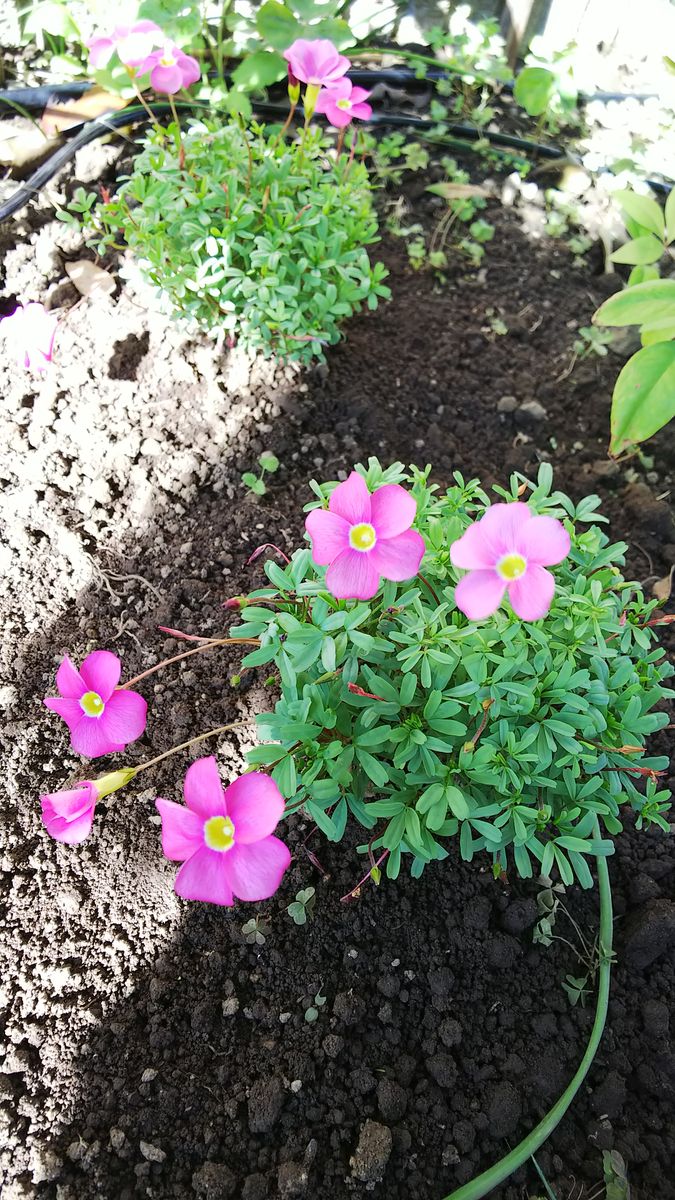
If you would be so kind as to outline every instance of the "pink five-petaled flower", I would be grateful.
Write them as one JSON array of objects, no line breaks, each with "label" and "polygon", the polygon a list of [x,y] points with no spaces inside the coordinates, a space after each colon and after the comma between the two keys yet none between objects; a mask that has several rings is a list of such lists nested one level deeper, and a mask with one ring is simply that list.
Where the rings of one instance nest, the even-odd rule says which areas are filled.
[{"label": "pink five-petaled flower", "polygon": [[336,487],[330,496],[328,509],[315,509],[308,514],[305,525],[312,543],[312,558],[317,565],[327,565],[326,586],[336,598],[368,600],[374,596],[379,586],[380,577],[399,582],[416,576],[425,550],[425,544],[420,534],[410,528],[415,517],[416,503],[413,497],[397,484],[384,485],[370,494],[363,477],[353,471],[347,480]]},{"label": "pink five-petaled flower", "polygon": [[86,839],[91,831],[96,803],[99,797],[95,784],[89,780],[76,785],[74,789],[41,795],[42,818],[47,831],[53,839],[69,844],[77,844]]},{"label": "pink five-petaled flower", "polygon": [[317,87],[329,86],[343,77],[351,65],[349,59],[339,54],[332,42],[326,39],[297,39],[284,53],[284,57],[290,65],[293,75],[305,84]]},{"label": "pink five-petaled flower", "polygon": [[11,340],[12,352],[18,364],[28,369],[40,372],[45,372],[52,360],[53,345],[58,319],[57,314],[47,311],[41,303],[31,302],[26,305],[21,305],[9,316],[2,319],[1,324],[2,333]]},{"label": "pink five-petaled flower", "polygon": [[175,890],[180,897],[228,906],[233,906],[235,897],[245,901],[261,901],[273,895],[292,859],[287,846],[272,834],[284,810],[284,800],[274,781],[267,774],[255,772],[239,777],[223,790],[215,757],[209,756],[193,763],[185,774],[184,787],[186,807],[160,798],[155,801],[162,819],[162,846],[166,857],[183,863],[176,877]]},{"label": "pink five-petaled flower", "polygon": [[551,517],[534,515],[526,503],[493,504],[451,547],[451,559],[454,565],[470,572],[459,581],[455,591],[455,603],[470,620],[481,620],[497,611],[506,590],[513,610],[523,620],[532,621],[544,617],[549,610],[555,589],[555,577],[544,567],[560,563],[570,551],[570,537],[561,522]]},{"label": "pink five-petaled flower", "polygon": [[86,43],[90,53],[90,63],[96,69],[104,69],[116,51],[121,62],[128,66],[136,67],[148,57],[156,45],[162,42],[164,36],[159,26],[149,20],[141,20],[131,24],[126,24],[115,27],[110,35],[97,37]]},{"label": "pink five-petaled flower", "polygon": [[360,87],[352,85],[349,79],[343,78],[321,90],[316,103],[315,112],[324,114],[332,126],[339,128],[345,128],[354,118],[361,119],[368,119],[372,114],[372,109],[370,105],[364,102],[369,97],[370,92]]},{"label": "pink five-petaled flower", "polygon": [[175,43],[167,42],[162,48],[149,55],[137,68],[137,73],[142,76],[150,72],[150,82],[153,89],[158,93],[172,95],[196,82],[200,78],[201,69],[197,59],[184,53]]},{"label": "pink five-petaled flower", "polygon": [[79,672],[68,656],[64,658],[55,677],[60,697],[45,698],[44,704],[63,718],[71,731],[71,745],[74,751],[91,758],[122,750],[143,733],[146,724],[147,702],[137,693],[124,689],[116,690],[121,671],[120,659],[112,652],[102,650],[93,652],[86,657]]}]

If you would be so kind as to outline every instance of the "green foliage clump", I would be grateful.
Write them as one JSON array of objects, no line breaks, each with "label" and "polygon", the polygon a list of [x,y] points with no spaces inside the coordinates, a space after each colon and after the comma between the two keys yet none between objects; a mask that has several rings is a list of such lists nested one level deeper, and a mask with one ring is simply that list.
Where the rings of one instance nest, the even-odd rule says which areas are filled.
[{"label": "green foliage clump", "polygon": [[387,272],[380,263],[371,266],[365,247],[377,240],[377,225],[367,173],[362,163],[328,158],[328,142],[320,132],[310,129],[303,141],[289,142],[254,122],[249,127],[210,120],[192,121],[182,141],[176,126],[151,131],[130,175],[110,202],[97,207],[93,215],[100,252],[123,240],[137,258],[143,274],[167,296],[177,314],[214,333],[223,331],[245,349],[302,361],[323,357],[324,347],[339,341],[341,323],[365,304],[372,308],[390,292],[383,282]]},{"label": "green foliage clump", "polygon": [[[500,496],[510,501],[528,490],[531,510],[563,520],[573,543],[568,558],[555,569],[556,592],[548,617],[532,624],[518,620],[505,602],[489,621],[471,622],[456,608],[453,591],[459,574],[450,561],[450,546],[490,503],[479,484],[455,473],[453,486],[444,491],[429,483],[429,472],[396,464],[385,470],[372,458],[367,468],[358,465],[371,490],[385,483],[407,482],[417,503],[416,525],[427,546],[421,575],[407,584],[383,583],[372,602],[338,601],[326,589],[323,569],[314,565],[308,548],[299,549],[285,568],[270,560],[265,566],[270,585],[250,594],[234,636],[259,638],[262,644],[242,660],[249,667],[275,662],[283,691],[274,711],[258,717],[259,733],[269,742],[248,752],[250,765],[269,769],[288,802],[287,813],[303,810],[333,842],[341,839],[350,817],[369,832],[360,851],[385,862],[388,877],[397,877],[405,854],[416,877],[429,862],[447,858],[449,840],[457,837],[464,860],[487,850],[501,871],[514,867],[522,877],[559,875],[565,884],[592,885],[589,858],[610,855],[627,807],[637,814],[638,828],[654,823],[667,830],[668,792],[659,788],[658,777],[668,760],[644,755],[645,738],[669,722],[666,712],[651,710],[672,692],[663,683],[672,672],[650,626],[657,603],[621,575],[626,544],[611,544],[599,525],[596,496],[575,504],[562,492],[551,492],[552,468],[542,465],[536,486],[517,473]],[[325,504],[334,484],[311,483],[319,504]],[[590,836],[597,816],[604,830],[601,839]]]}]

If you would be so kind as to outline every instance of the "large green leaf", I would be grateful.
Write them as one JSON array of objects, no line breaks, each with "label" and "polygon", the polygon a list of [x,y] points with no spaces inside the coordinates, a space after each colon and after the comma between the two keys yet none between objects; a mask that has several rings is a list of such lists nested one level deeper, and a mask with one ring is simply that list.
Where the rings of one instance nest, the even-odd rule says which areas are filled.
[{"label": "large green leaf", "polygon": [[233,73],[233,82],[235,86],[244,90],[263,88],[285,77],[287,72],[287,63],[280,54],[262,50],[258,50],[244,58]]},{"label": "large green leaf", "polygon": [[612,296],[602,304],[593,317],[594,323],[611,326],[640,325],[652,325],[670,318],[675,310],[675,279],[658,279],[638,284]]},{"label": "large green leaf", "polygon": [[555,77],[551,71],[542,67],[525,67],[517,76],[514,87],[514,96],[517,102],[532,116],[539,116],[546,110],[555,89]]},{"label": "large green leaf", "polygon": [[616,382],[612,403],[610,452],[615,455],[632,446],[649,438],[675,417],[675,342],[670,341],[649,346],[637,352],[624,367]]},{"label": "large green leaf", "polygon": [[665,233],[665,222],[663,213],[658,203],[652,198],[627,189],[614,193],[614,197],[626,213],[643,228],[655,234],[659,239],[663,240]]},{"label": "large green leaf", "polygon": [[664,251],[663,242],[653,234],[649,233],[631,240],[610,255],[612,261],[634,265],[642,265],[658,262]]},{"label": "large green leaf", "polygon": [[304,36],[312,38],[323,38],[332,41],[339,50],[354,45],[356,40],[347,22],[339,18],[327,18],[305,29]]},{"label": "large green leaf", "polygon": [[300,37],[303,31],[300,23],[284,4],[280,3],[276,0],[266,0],[257,15],[256,24],[258,32],[263,40],[276,50],[282,51],[288,48],[296,38]]},{"label": "large green leaf", "polygon": [[665,203],[665,211],[666,239],[669,243],[675,239],[675,188],[672,188]]}]

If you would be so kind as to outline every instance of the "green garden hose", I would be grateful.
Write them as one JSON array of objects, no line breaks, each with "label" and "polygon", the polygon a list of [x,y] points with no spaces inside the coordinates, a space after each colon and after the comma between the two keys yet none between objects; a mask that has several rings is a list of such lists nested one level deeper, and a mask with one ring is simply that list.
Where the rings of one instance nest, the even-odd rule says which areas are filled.
[{"label": "green garden hose", "polygon": [[[568,1109],[587,1075],[598,1049],[605,1026],[608,1007],[612,954],[613,928],[612,898],[606,857],[597,857],[600,905],[599,956],[599,975],[595,1018],[586,1051],[572,1080],[555,1105],[523,1141],[493,1166],[448,1196],[443,1200],[478,1200],[491,1194],[493,1190],[531,1157],[553,1132]],[[593,834],[594,838],[601,837],[597,817]]]}]

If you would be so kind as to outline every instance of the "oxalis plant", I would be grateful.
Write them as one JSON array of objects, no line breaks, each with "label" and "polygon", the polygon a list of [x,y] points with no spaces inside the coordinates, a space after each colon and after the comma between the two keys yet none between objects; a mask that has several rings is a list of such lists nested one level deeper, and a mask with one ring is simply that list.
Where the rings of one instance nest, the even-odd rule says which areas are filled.
[{"label": "oxalis plant", "polygon": [[[213,335],[248,350],[304,362],[323,357],[325,347],[339,341],[342,322],[366,304],[371,309],[390,294],[383,281],[388,273],[381,263],[371,265],[366,247],[379,239],[367,168],[355,155],[357,134],[351,122],[371,116],[366,90],[352,85],[346,73],[351,64],[330,41],[297,39],[286,51],[290,112],[283,129],[225,113],[189,119],[182,130],[173,96],[199,80],[200,64],[173,44],[163,44],[161,30],[148,21],[91,43],[93,60],[115,54],[123,60],[152,122],[129,176],[99,204],[77,202],[62,219],[83,222],[98,253],[128,247],[143,275],[165,297],[174,313]],[[163,123],[143,98],[147,88],[168,96],[168,123]],[[311,121],[318,112],[338,131],[337,142]],[[297,137],[291,129],[303,84],[303,125]]]},{"label": "oxalis plant", "polygon": [[[429,481],[430,469],[383,467],[372,458],[340,484],[311,484],[314,498],[305,508],[308,543],[288,558],[273,546],[265,565],[267,585],[225,603],[242,618],[225,638],[197,638],[198,645],[120,684],[120,659],[104,649],[89,654],[79,669],[66,657],[57,674],[58,695],[44,702],[70,726],[72,749],[90,759],[122,750],[146,729],[147,704],[134,686],[163,666],[234,643],[247,647],[243,667],[277,667],[282,689],[274,710],[256,717],[261,743],[246,753],[247,769],[224,789],[213,755],[193,761],[184,779],[185,805],[158,798],[164,854],[182,863],[174,886],[181,897],[224,905],[266,899],[278,889],[292,856],[275,831],[281,819],[310,818],[331,842],[341,840],[349,822],[363,828],[364,875],[344,899],[352,898],[366,882],[396,877],[404,864],[414,877],[447,858],[453,838],[466,861],[487,852],[498,873],[536,874],[592,886],[591,859],[611,854],[627,810],[635,812],[638,828],[655,824],[667,831],[668,793],[658,785],[668,760],[645,754],[645,739],[669,721],[655,706],[673,693],[664,682],[673,672],[655,641],[655,627],[670,620],[620,571],[626,546],[608,542],[594,495],[577,503],[552,490],[552,468],[543,464],[535,486],[516,473],[492,504],[476,480],[467,482],[458,473],[445,491]],[[48,832],[62,842],[81,842],[91,831],[97,801],[172,754],[246,722],[203,732],[156,758],[42,797],[43,816]]]}]

